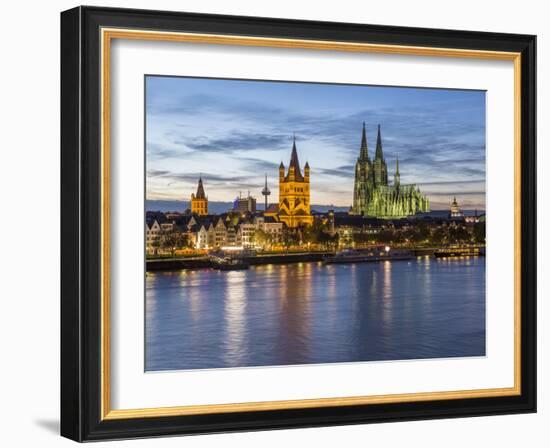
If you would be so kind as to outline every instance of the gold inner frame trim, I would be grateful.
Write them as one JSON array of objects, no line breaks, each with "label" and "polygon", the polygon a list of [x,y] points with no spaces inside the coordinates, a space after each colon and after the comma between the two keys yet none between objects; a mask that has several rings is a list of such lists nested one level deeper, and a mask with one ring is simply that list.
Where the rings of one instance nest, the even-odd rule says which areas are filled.
[{"label": "gold inner frame trim", "polygon": [[[521,265],[521,72],[521,53],[462,49],[362,43],[295,39],[287,39],[206,34],[148,31],[128,29],[102,28],[101,33],[101,206],[102,213],[101,220],[101,294],[101,420],[194,415],[217,413],[295,409],[389,403],[510,396],[521,394]],[[446,57],[513,61],[514,65],[514,256],[514,387],[396,394],[252,402],[222,404],[126,409],[111,409],[110,328],[110,128],[110,52],[112,39],[121,39],[176,42],[219,45],[228,45],[368,53],[376,53],[417,56]]]}]

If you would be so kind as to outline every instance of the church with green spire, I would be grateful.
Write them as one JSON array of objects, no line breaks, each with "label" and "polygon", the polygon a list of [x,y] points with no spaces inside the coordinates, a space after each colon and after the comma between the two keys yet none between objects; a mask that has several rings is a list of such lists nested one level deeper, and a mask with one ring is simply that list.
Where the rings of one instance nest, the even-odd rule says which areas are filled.
[{"label": "church with green spire", "polygon": [[396,168],[393,183],[389,185],[388,178],[388,171],[383,152],[380,125],[378,125],[377,139],[374,160],[369,159],[368,148],[365,126],[365,122],[363,124],[360,153],[355,166],[355,177],[353,203],[350,214],[381,218],[397,218],[410,216],[420,212],[429,212],[429,198],[422,194],[416,185],[404,185],[400,183],[399,162],[396,157]]}]

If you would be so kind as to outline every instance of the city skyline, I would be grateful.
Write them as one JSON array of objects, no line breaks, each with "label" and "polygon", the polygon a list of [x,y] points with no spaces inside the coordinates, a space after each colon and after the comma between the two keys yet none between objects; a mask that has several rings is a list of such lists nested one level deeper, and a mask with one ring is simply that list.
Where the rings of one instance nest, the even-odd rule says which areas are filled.
[{"label": "city skyline", "polygon": [[147,76],[146,81],[146,162],[147,166],[146,199],[151,200],[187,200],[195,190],[201,173],[209,200],[230,202],[241,192],[255,196],[260,204],[265,173],[271,190],[270,204],[278,201],[277,180],[279,163],[288,164],[294,132],[301,166],[307,161],[312,169],[311,202],[324,205],[350,206],[353,199],[354,170],[360,147],[362,122],[366,122],[369,155],[374,156],[377,124],[381,124],[385,158],[391,179],[398,156],[402,183],[416,183],[430,199],[433,209],[447,209],[452,198],[457,195],[463,208],[485,209],[485,92],[416,88],[296,83]]}]

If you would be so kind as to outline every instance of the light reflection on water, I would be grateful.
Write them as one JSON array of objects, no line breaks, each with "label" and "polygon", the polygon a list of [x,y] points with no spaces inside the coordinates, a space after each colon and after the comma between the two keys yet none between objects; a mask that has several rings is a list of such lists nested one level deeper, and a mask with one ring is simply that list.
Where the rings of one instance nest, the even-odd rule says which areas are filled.
[{"label": "light reflection on water", "polygon": [[341,362],[485,355],[485,258],[475,258],[446,260],[420,257],[415,260],[324,266],[320,263],[257,266],[243,271],[224,272],[207,270],[148,273],[146,281],[146,370],[168,370]]},{"label": "light reflection on water", "polygon": [[234,271],[232,272],[227,272],[224,306],[225,323],[224,350],[224,364],[228,366],[239,366],[242,358],[245,357],[248,335],[246,332],[246,299],[245,278],[244,271]]}]

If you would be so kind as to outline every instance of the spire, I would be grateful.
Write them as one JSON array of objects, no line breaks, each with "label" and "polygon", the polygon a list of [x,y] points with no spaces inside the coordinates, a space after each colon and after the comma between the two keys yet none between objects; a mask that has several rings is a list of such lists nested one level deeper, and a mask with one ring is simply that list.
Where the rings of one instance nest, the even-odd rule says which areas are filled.
[{"label": "spire", "polygon": [[296,139],[294,134],[293,140],[293,144],[290,163],[289,166],[289,173],[291,168],[294,168],[294,172],[296,180],[303,180],[302,175],[300,169],[299,163],[296,146]]},{"label": "spire", "polygon": [[198,185],[196,196],[197,199],[205,199],[205,193],[202,181],[202,175],[200,175]]},{"label": "spire", "polygon": [[376,151],[375,158],[383,160],[383,154],[381,138],[380,125],[379,123],[378,125],[377,139],[376,146]]},{"label": "spire", "polygon": [[396,173],[394,174],[399,175],[399,163],[398,154],[396,157]]},{"label": "spire", "polygon": [[362,134],[360,152],[360,160],[368,160],[368,148],[366,135],[365,122],[363,122]]},{"label": "spire", "polygon": [[398,155],[396,158],[396,169],[394,177],[394,185],[395,187],[399,187],[400,183],[399,164]]}]

